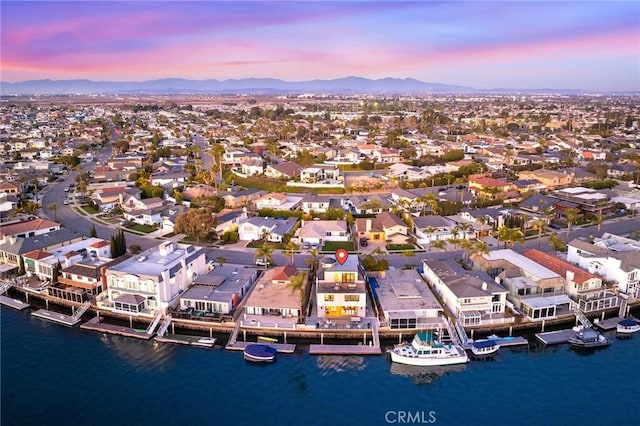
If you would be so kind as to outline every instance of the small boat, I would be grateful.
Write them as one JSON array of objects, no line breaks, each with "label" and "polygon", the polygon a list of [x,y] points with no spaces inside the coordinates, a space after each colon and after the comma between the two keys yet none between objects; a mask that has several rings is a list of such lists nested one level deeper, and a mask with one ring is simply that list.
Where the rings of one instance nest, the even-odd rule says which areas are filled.
[{"label": "small boat", "polygon": [[590,328],[584,328],[581,330],[576,332],[576,334],[568,340],[572,348],[581,349],[588,349],[606,347],[611,344],[611,339],[608,338]]},{"label": "small boat", "polygon": [[191,346],[196,346],[210,348],[214,346],[216,339],[214,338],[201,338],[196,341],[191,342]]},{"label": "small boat", "polygon": [[244,350],[244,358],[249,361],[256,362],[271,362],[275,360],[277,352],[277,350],[271,346],[264,344],[249,344]]},{"label": "small boat", "polygon": [[483,356],[487,356],[495,354],[500,349],[500,345],[496,341],[496,339],[489,339],[483,340],[474,341],[471,347],[471,351],[474,355],[478,357]]},{"label": "small boat", "polygon": [[616,332],[620,334],[631,334],[640,331],[640,322],[633,319],[623,319],[617,323]]},{"label": "small boat", "polygon": [[396,363],[419,366],[439,366],[461,364],[469,362],[469,358],[463,348],[457,345],[440,343],[432,332],[419,332],[414,337],[413,342],[396,345],[393,349],[389,350],[392,361]]}]

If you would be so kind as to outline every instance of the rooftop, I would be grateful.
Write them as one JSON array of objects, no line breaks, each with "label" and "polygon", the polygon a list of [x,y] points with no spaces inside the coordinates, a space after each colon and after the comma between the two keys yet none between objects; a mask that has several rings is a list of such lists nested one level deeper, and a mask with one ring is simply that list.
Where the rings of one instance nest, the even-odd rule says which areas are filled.
[{"label": "rooftop", "polygon": [[375,290],[383,310],[386,311],[408,311],[432,309],[442,310],[441,306],[426,284],[415,269],[410,270],[394,269],[389,269],[383,276],[374,278],[378,285]]},{"label": "rooftop", "polygon": [[120,263],[108,269],[114,271],[149,276],[160,277],[163,272],[168,270],[172,272],[181,268],[181,261],[184,257],[186,263],[200,256],[204,256],[204,249],[200,247],[197,248],[190,245],[185,246],[166,241],[155,247],[149,249]]}]

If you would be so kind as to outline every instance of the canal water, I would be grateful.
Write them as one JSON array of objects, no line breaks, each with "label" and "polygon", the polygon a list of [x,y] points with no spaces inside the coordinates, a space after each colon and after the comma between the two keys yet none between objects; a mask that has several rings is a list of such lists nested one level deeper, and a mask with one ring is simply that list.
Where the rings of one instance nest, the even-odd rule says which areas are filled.
[{"label": "canal water", "polygon": [[275,363],[264,366],[248,364],[240,352],[158,344],[63,327],[33,318],[28,312],[18,312],[1,307],[1,425],[187,425],[374,425],[397,424],[496,425],[636,424],[639,388],[640,334],[625,340],[615,339],[609,348],[586,354],[574,352],[566,345],[545,348],[532,343],[529,348],[510,349],[504,347],[493,361],[473,362],[457,368],[409,368],[393,365],[386,356],[311,356],[303,349],[293,355],[279,355]]}]

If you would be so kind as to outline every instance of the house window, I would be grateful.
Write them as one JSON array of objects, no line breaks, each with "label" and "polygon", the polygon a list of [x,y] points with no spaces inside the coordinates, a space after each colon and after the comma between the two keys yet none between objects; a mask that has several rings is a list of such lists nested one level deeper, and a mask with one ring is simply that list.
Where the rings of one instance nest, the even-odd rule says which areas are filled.
[{"label": "house window", "polygon": [[359,299],[359,295],[350,295],[348,294],[344,296],[345,303],[346,302],[359,302],[360,298]]},{"label": "house window", "polygon": [[341,277],[341,282],[344,283],[354,283],[355,281],[355,273],[343,273]]},{"label": "house window", "polygon": [[330,294],[325,294],[324,297],[324,301],[327,302],[333,302],[334,300],[334,295]]}]

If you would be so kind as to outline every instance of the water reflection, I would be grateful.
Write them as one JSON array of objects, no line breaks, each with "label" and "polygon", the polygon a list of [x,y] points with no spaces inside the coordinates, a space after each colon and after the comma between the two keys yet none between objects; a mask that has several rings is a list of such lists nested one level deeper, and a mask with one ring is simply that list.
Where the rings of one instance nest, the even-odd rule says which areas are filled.
[{"label": "water reflection", "polygon": [[116,355],[126,363],[144,369],[158,369],[162,370],[168,366],[174,351],[171,345],[161,344],[157,342],[152,342],[112,335],[100,334],[100,340],[107,349]]},{"label": "water reflection", "polygon": [[344,356],[338,355],[321,355],[316,357],[318,366],[322,371],[322,375],[324,376],[338,372],[353,371],[362,371],[365,367],[365,362],[364,357],[355,355]]},{"label": "water reflection", "polygon": [[392,361],[391,366],[391,374],[408,377],[416,384],[426,384],[434,382],[441,377],[450,373],[454,373],[464,371],[466,368],[466,364],[460,364],[448,366],[415,366],[396,363]]}]

